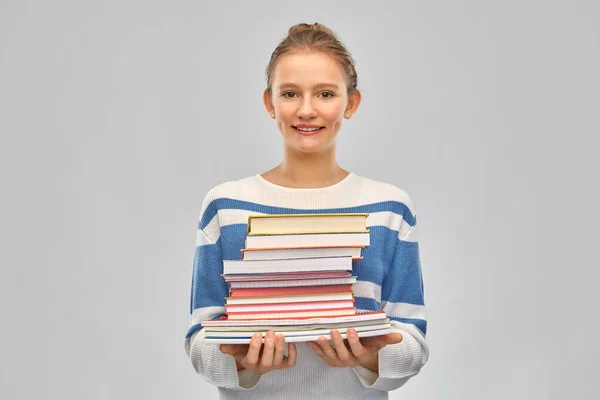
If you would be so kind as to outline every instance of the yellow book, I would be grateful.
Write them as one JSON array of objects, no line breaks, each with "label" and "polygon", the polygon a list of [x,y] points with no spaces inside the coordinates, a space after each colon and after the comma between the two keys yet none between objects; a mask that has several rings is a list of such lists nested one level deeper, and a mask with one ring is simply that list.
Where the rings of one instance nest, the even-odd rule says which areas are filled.
[{"label": "yellow book", "polygon": [[342,233],[357,233],[370,232],[366,227],[366,220],[369,214],[367,213],[331,213],[329,214],[283,214],[261,215],[250,215],[248,218],[248,235],[267,235],[290,234]]}]

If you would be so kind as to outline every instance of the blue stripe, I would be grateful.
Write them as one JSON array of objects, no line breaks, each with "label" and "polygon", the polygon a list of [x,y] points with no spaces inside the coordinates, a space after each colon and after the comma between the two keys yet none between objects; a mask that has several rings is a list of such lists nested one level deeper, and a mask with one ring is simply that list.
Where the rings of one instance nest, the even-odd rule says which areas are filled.
[{"label": "blue stripe", "polygon": [[193,270],[191,291],[190,314],[195,309],[200,307],[215,306],[223,306],[228,293],[228,287],[221,275],[223,271],[223,265],[221,257],[220,238],[216,244],[209,244],[196,247]]},{"label": "blue stripe", "polygon": [[241,260],[242,256],[241,249],[245,248],[245,243],[247,232],[247,224],[234,224],[221,227],[221,235],[220,239],[222,243],[222,255],[224,260]]},{"label": "blue stripe", "polygon": [[401,215],[406,222],[413,227],[416,223],[416,216],[413,216],[408,207],[403,203],[396,201],[387,201],[352,207],[340,208],[314,209],[300,209],[269,206],[256,203],[228,198],[220,198],[214,200],[208,205],[199,222],[199,229],[204,229],[217,213],[218,210],[234,209],[247,210],[252,212],[268,214],[305,214],[328,213],[370,213],[386,211]]},{"label": "blue stripe", "polygon": [[408,303],[418,305],[424,305],[424,294],[419,253],[418,242],[407,242],[398,240],[392,267],[389,268],[387,277],[382,288],[381,300],[384,301]]},{"label": "blue stripe", "polygon": [[398,232],[383,226],[370,227],[370,246],[364,248],[361,252],[363,259],[353,263],[353,274],[356,275],[358,280],[371,282],[381,286],[385,278],[388,273],[388,269],[392,263],[398,239]]},{"label": "blue stripe", "polygon": [[415,326],[422,332],[424,336],[426,335],[427,327],[427,322],[426,320],[418,319],[400,318],[394,317],[389,317],[390,320],[397,321],[402,323],[411,324]]},{"label": "blue stripe", "polygon": [[358,310],[362,310],[375,311],[381,310],[380,305],[376,300],[372,298],[360,297],[355,297],[355,305]]}]

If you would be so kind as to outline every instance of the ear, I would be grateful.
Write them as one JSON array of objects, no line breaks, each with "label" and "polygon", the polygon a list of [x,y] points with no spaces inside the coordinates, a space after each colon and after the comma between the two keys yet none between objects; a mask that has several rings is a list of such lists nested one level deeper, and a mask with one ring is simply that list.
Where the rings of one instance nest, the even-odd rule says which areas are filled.
[{"label": "ear", "polygon": [[263,102],[266,109],[269,114],[272,118],[275,118],[275,113],[271,95],[266,88],[263,94]]},{"label": "ear", "polygon": [[346,109],[344,113],[345,116],[349,114],[349,116],[345,118],[349,119],[357,110],[361,102],[362,98],[361,92],[357,89],[355,89],[353,93],[350,97],[347,104]]}]

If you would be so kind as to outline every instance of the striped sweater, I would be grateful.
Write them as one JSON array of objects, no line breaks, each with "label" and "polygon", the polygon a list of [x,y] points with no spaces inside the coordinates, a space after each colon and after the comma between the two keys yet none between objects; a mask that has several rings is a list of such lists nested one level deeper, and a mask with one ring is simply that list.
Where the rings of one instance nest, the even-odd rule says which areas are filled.
[{"label": "striped sweater", "polygon": [[[257,175],[221,184],[210,190],[204,200],[199,220],[191,288],[191,324],[185,339],[185,348],[196,371],[209,382],[218,387],[221,399],[297,399],[302,398],[349,399],[388,399],[388,391],[401,387],[410,377],[417,374],[428,359],[428,348],[425,338],[427,325],[424,302],[424,294],[416,229],[416,215],[413,202],[406,192],[392,185],[350,173],[345,179],[334,185],[318,189],[290,188],[276,185]],[[367,224],[370,231],[370,246],[363,249],[363,259],[353,263],[353,273],[359,281],[354,287],[355,303],[358,310],[384,310],[392,322],[392,329],[402,334],[403,342],[385,347],[379,351],[379,375],[363,367],[341,368],[327,366],[305,343],[297,343],[297,364],[291,368],[271,371],[261,376],[247,370],[237,371],[235,359],[220,352],[218,345],[204,343],[201,320],[213,319],[225,314],[224,299],[228,294],[228,288],[222,277],[223,260],[240,260],[247,232],[248,216],[253,214],[340,213],[369,213]]]}]

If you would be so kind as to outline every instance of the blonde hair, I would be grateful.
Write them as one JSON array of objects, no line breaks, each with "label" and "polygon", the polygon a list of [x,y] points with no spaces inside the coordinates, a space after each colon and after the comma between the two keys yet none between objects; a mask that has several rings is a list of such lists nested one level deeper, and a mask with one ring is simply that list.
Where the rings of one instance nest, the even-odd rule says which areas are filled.
[{"label": "blonde hair", "polygon": [[357,75],[355,67],[355,63],[350,53],[339,40],[333,31],[323,25],[316,23],[312,24],[300,23],[289,28],[287,37],[280,42],[273,52],[268,65],[265,71],[267,82],[267,90],[270,94],[272,90],[272,82],[274,70],[278,59],[285,54],[296,51],[314,51],[326,54],[334,58],[341,66],[346,76],[346,80],[348,97],[352,95],[357,87]]}]

